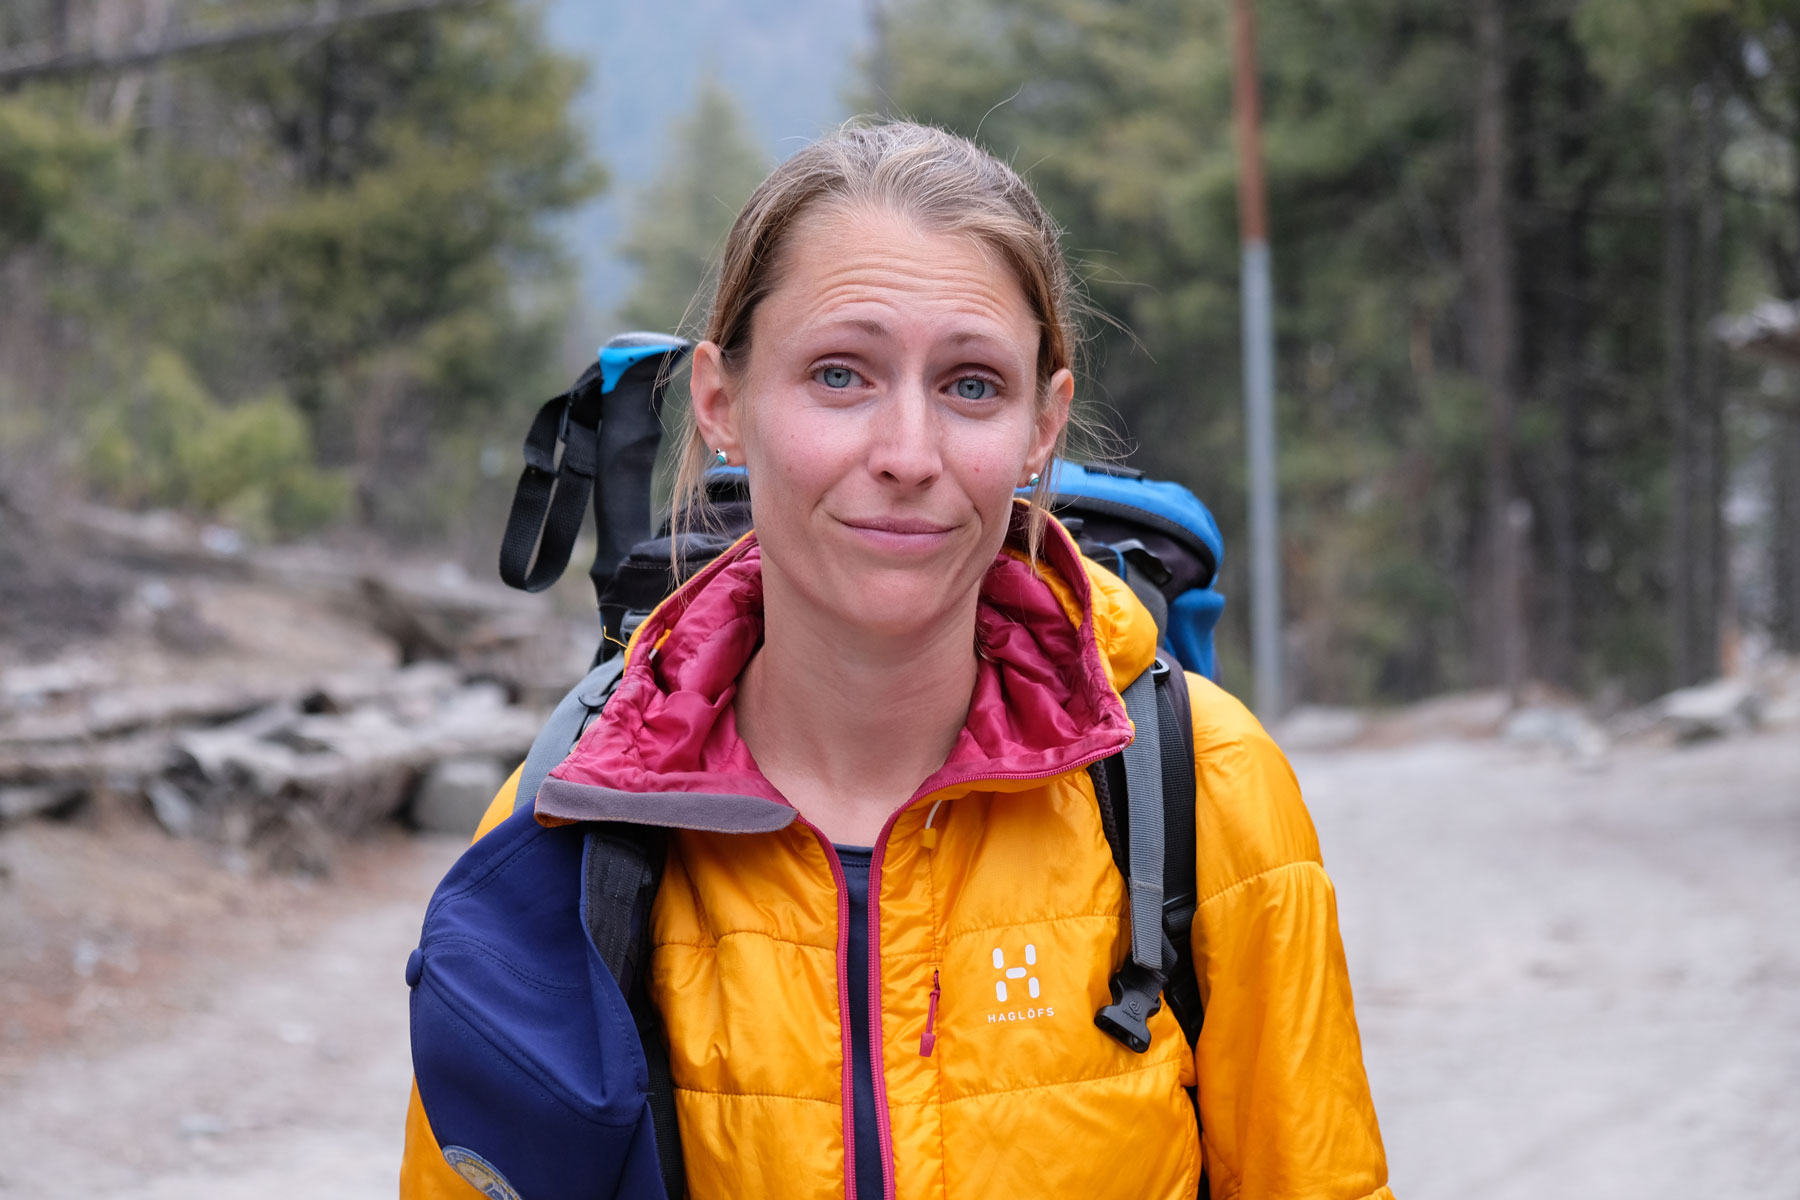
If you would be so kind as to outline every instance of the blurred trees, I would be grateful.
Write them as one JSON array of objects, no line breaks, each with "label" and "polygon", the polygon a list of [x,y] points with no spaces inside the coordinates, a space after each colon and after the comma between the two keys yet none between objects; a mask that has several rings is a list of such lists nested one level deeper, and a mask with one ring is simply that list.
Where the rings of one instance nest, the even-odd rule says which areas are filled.
[{"label": "blurred trees", "polygon": [[[1800,384],[1725,355],[1712,322],[1764,295],[1800,299],[1800,0],[1263,0],[1258,9],[1277,305],[1289,649],[1299,693],[1315,701],[1405,697],[1525,674],[1588,690],[1615,683],[1634,695],[1711,675],[1731,653],[1729,630],[1746,611],[1800,649]],[[504,512],[508,454],[534,403],[558,386],[557,337],[571,293],[566,262],[544,224],[602,186],[568,111],[579,71],[547,49],[529,9],[495,0],[452,11],[417,12],[135,69],[0,89],[0,471],[40,477],[54,465],[121,503],[179,504],[278,534],[346,516],[393,535],[443,533],[463,513]],[[1231,531],[1243,529],[1235,178],[1225,0],[882,0],[868,107],[903,113],[970,133],[1024,170],[1061,222],[1096,309],[1083,399],[1115,410],[1147,469],[1191,482]],[[639,269],[624,321],[667,330],[685,318],[727,224],[764,167],[731,100],[711,86],[671,137],[664,171],[641,195],[622,254]],[[25,48],[110,49],[300,12],[298,0],[17,0],[0,7],[0,56]],[[1501,550],[1520,562],[1515,649],[1507,647]],[[1767,567],[1731,570],[1733,546],[1753,545],[1732,521],[1754,520]],[[1244,605],[1230,607],[1224,647],[1228,672],[1242,662]],[[1226,589],[1243,593],[1239,563],[1228,553]]]},{"label": "blurred trees", "polygon": [[[415,12],[118,74],[24,86],[0,96],[0,253],[12,303],[0,320],[0,389],[9,384],[0,447],[53,448],[113,499],[224,511],[270,533],[307,528],[346,509],[367,526],[392,533],[443,532],[475,502],[484,446],[512,442],[533,404],[557,382],[556,341],[570,293],[567,267],[543,220],[589,196],[603,182],[567,112],[581,71],[548,50],[530,12],[498,3],[440,12]],[[286,3],[39,0],[10,13],[5,33],[14,45],[149,38],[288,13]],[[25,361],[34,349],[55,369]]]},{"label": "blurred trees", "polygon": [[619,252],[638,269],[636,282],[619,311],[624,328],[671,332],[704,320],[702,285],[711,285],[711,270],[736,213],[769,168],[750,135],[739,107],[715,80],[704,81],[692,111],[675,126],[662,172],[638,198],[632,220]]},{"label": "blurred trees", "polygon": [[[1469,6],[1440,0],[1267,0],[1258,7],[1277,308],[1290,649],[1301,694],[1318,701],[1400,697],[1506,677],[1494,557],[1499,539],[1519,539],[1524,673],[1587,689],[1613,681],[1638,694],[1717,672],[1728,613],[1724,515],[1737,373],[1708,327],[1721,309],[1800,269],[1794,168],[1796,5],[1705,0],[1534,0]],[[1116,407],[1145,468],[1189,481],[1232,528],[1243,528],[1236,249],[1225,4],[1150,0],[903,0],[890,6],[881,58],[893,109],[974,135],[1025,171],[1062,222],[1095,304],[1130,332],[1097,323],[1088,396]],[[1784,167],[1775,170],[1765,147],[1785,136]]]}]

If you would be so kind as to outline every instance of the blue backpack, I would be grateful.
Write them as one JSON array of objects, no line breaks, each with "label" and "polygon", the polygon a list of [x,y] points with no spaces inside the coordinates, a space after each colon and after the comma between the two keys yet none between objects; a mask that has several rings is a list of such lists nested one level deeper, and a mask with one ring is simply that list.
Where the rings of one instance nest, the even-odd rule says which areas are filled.
[{"label": "blue backpack", "polygon": [[1123,466],[1084,464],[1057,460],[1050,475],[1051,509],[1074,537],[1083,554],[1109,568],[1126,582],[1155,618],[1163,646],[1187,669],[1217,681],[1214,631],[1225,603],[1215,586],[1222,559],[1222,538],[1213,515],[1191,490],[1178,483],[1148,479],[1139,471]]}]

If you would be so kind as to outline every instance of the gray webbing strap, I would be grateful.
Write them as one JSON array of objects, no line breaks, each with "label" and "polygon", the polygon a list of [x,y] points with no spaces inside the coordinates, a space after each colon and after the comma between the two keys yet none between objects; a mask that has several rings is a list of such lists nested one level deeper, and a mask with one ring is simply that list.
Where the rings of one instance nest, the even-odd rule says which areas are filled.
[{"label": "gray webbing strap", "polygon": [[618,654],[596,667],[560,701],[535,738],[522,769],[514,803],[514,813],[534,803],[538,790],[546,776],[567,756],[594,713],[602,708],[622,673],[625,657]]},{"label": "gray webbing strap", "polygon": [[1164,815],[1160,741],[1153,665],[1127,686],[1122,697],[1135,730],[1133,741],[1123,750],[1128,820],[1127,884],[1131,919],[1132,959],[1140,966],[1159,973],[1162,968],[1162,905],[1163,901]]}]

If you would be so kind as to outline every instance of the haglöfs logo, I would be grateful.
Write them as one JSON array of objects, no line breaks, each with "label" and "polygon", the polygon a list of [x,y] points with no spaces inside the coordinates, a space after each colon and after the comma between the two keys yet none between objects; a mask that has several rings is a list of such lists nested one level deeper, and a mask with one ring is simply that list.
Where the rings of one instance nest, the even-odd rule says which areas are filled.
[{"label": "hagl\u00f6fs logo", "polygon": [[1037,976],[1028,969],[1036,966],[1037,959],[1036,946],[1028,942],[1024,948],[1024,966],[1007,967],[1003,948],[995,947],[992,952],[992,961],[995,970],[1001,972],[1002,977],[995,984],[996,998],[999,1003],[1007,1003],[1009,999],[1008,981],[1025,980],[1028,997],[1036,1000],[1040,995],[1040,985]]}]

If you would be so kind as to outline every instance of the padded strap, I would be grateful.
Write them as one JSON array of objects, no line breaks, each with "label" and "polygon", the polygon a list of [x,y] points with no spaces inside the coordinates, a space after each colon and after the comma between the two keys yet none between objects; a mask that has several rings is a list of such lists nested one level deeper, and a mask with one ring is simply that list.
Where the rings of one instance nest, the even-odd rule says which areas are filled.
[{"label": "padded strap", "polygon": [[647,1070],[647,1102],[651,1112],[660,1167],[668,1200],[679,1200],[686,1195],[685,1168],[673,1098],[674,1090],[666,1039],[659,1013],[649,995],[650,919],[666,853],[666,832],[653,826],[598,824],[587,835],[583,861],[583,903],[588,935],[623,993],[634,1019]]},{"label": "padded strap", "polygon": [[1164,986],[1164,997],[1181,1026],[1188,1044],[1193,1047],[1199,1035],[1203,1013],[1201,994],[1192,956],[1191,932],[1198,902],[1195,811],[1197,792],[1191,709],[1186,678],[1180,664],[1164,652],[1158,654],[1169,672],[1157,680],[1163,797],[1163,830],[1164,840],[1162,929],[1175,951],[1175,961]]},{"label": "padded strap", "polygon": [[1131,958],[1141,967],[1159,971],[1163,964],[1161,947],[1164,851],[1162,746],[1153,666],[1126,687],[1123,698],[1136,734],[1123,753],[1127,793],[1127,880],[1131,925]]},{"label": "padded strap", "polygon": [[[546,402],[536,414],[524,443],[525,466],[517,485],[502,541],[499,568],[504,583],[535,594],[549,587],[562,575],[580,530],[593,485],[598,457],[598,428],[600,412],[600,374],[598,364],[585,372],[573,389]],[[564,445],[560,463],[556,459],[557,443]]]},{"label": "padded strap", "polygon": [[604,705],[616,686],[624,668],[624,659],[621,654],[601,663],[561,699],[537,735],[523,765],[514,802],[514,812],[534,804],[537,792],[544,779],[569,753],[591,719]]},{"label": "padded strap", "polygon": [[[1175,1015],[1191,1048],[1198,1038],[1203,1014],[1201,993],[1192,958],[1191,931],[1197,904],[1195,813],[1196,792],[1192,729],[1185,675],[1177,661],[1160,650],[1155,665],[1125,689],[1124,700],[1137,734],[1127,750],[1091,770],[1105,834],[1126,881],[1133,951],[1108,980],[1113,1000],[1096,1014],[1096,1025],[1127,1047],[1141,1053],[1149,1046],[1148,1020],[1166,1001]],[[1140,951],[1147,941],[1156,948],[1148,961]]]},{"label": "padded strap", "polygon": [[1177,954],[1163,930],[1164,853],[1162,748],[1158,730],[1157,673],[1167,675],[1167,668],[1159,661],[1124,689],[1124,701],[1135,730],[1133,740],[1122,753],[1125,794],[1122,812],[1116,794],[1105,799],[1115,819],[1124,816],[1125,868],[1132,951],[1109,979],[1111,1001],[1096,1012],[1095,1024],[1129,1050],[1143,1054],[1150,1046],[1149,1019],[1161,1008],[1163,986]]},{"label": "padded strap", "polygon": [[[649,1084],[647,1098],[654,1127],[660,1168],[668,1200],[682,1200],[686,1195],[685,1166],[674,1100],[674,1089],[668,1051],[659,1024],[653,1036],[645,1036],[640,1020],[640,1040],[644,1045]],[[638,1012],[638,1004],[633,1002],[634,1015]]]},{"label": "padded strap", "polygon": [[[665,857],[664,831],[650,827],[597,824],[586,837],[583,859],[583,908],[588,935],[621,990],[634,1019],[647,1070],[647,1102],[652,1118],[660,1169],[669,1200],[686,1197],[685,1170],[673,1098],[674,1091],[666,1040],[659,1015],[648,995],[649,920]],[[602,710],[622,675],[625,657],[618,655],[597,666],[559,702],[537,736],[521,770],[513,811],[532,805],[543,779],[569,752],[595,714]]]}]

